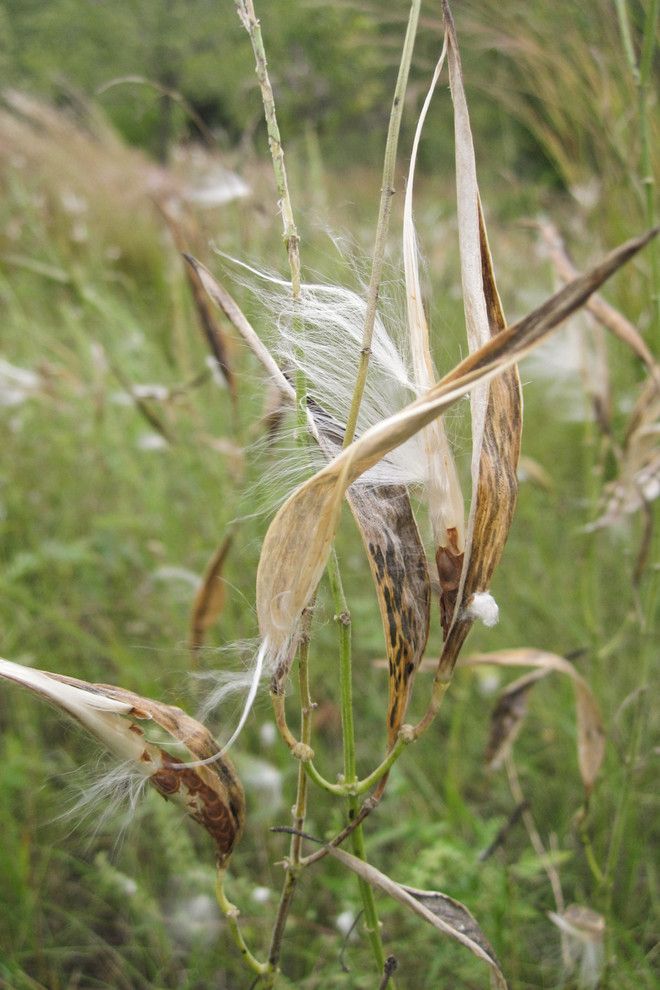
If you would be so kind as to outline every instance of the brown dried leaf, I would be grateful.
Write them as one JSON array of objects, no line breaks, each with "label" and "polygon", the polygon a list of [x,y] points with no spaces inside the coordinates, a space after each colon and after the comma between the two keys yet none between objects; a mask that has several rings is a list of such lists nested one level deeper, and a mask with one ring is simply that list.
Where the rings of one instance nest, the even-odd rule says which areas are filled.
[{"label": "brown dried leaf", "polygon": [[467,907],[460,902],[440,892],[419,890],[404,885],[403,889],[438,918],[445,922],[458,932],[463,934],[482,950],[499,970],[500,966],[494,951],[481,929],[477,921]]},{"label": "brown dried leaf", "polygon": [[222,577],[222,571],[233,540],[233,534],[229,533],[225,538],[213,555],[207,566],[202,583],[195,597],[191,613],[189,646],[193,653],[199,650],[204,642],[206,632],[216,621],[223,611],[225,602],[225,584]]},{"label": "brown dried leaf", "polygon": [[373,866],[335,846],[325,846],[328,853],[370,885],[391,897],[433,926],[437,930],[463,945],[488,965],[496,987],[506,990],[507,984],[491,946],[481,931],[475,919],[464,905],[443,894],[431,891],[421,891],[399,884]]},{"label": "brown dried leaf", "polygon": [[544,651],[531,648],[523,648],[471,655],[460,663],[462,667],[480,666],[490,664],[503,667],[532,667],[547,672],[554,671],[565,674],[570,678],[574,688],[576,705],[577,739],[578,762],[583,785],[588,796],[591,792],[603,761],[605,749],[605,732],[598,704],[588,684],[571,663],[563,657]]},{"label": "brown dried leaf", "polygon": [[590,530],[618,523],[627,515],[637,512],[660,496],[660,451],[658,447],[658,436],[660,432],[660,388],[653,379],[648,378],[643,388],[632,412],[619,460],[618,476],[605,488],[605,508],[600,518],[590,525]]},{"label": "brown dried leaf", "polygon": [[283,396],[289,401],[295,392],[274,359],[242,312],[239,306],[227,291],[198,260],[185,252],[183,257],[204,290],[217,307],[221,310],[262,364],[270,378],[280,390]]},{"label": "brown dried leaf", "polygon": [[490,769],[498,769],[510,751],[520,731],[527,712],[528,697],[534,685],[548,674],[549,670],[539,669],[525,675],[511,683],[501,692],[491,715],[490,734],[486,749],[485,758]]},{"label": "brown dried leaf", "polygon": [[257,575],[257,608],[261,633],[275,650],[281,647],[296,626],[322,575],[340,517],[342,499],[348,487],[387,453],[402,443],[467,394],[477,382],[489,380],[517,363],[584,302],[593,291],[657,234],[654,230],[619,247],[590,272],[572,282],[519,322],[494,336],[490,341],[468,356],[428,392],[399,412],[371,428],[293,493],[280,509],[266,534]]},{"label": "brown dried leaf", "polygon": [[[237,402],[236,382],[231,367],[225,333],[218,323],[209,307],[205,290],[195,267],[189,264],[184,264],[185,275],[190,289],[199,323],[210,350],[227,384],[233,404]],[[187,261],[189,248],[188,240],[181,224],[172,214],[162,200],[158,205],[161,213],[169,229],[178,253]]]},{"label": "brown dried leaf", "polygon": [[[620,312],[595,293],[585,305],[599,323],[626,344],[646,365],[657,384],[660,384],[660,367],[637,328]],[[559,276],[565,283],[576,277],[579,273],[569,255],[564,242],[556,226],[550,221],[546,220],[537,224],[541,235],[549,250],[550,258]]]},{"label": "brown dried leaf", "polygon": [[182,760],[147,739],[141,723],[153,720],[169,737],[172,744],[182,743],[195,760],[208,758],[218,753],[218,745],[205,727],[177,707],[165,705],[112,685],[95,684],[74,678],[25,667],[0,659],[0,677],[19,683],[53,704],[78,722],[118,758],[135,766],[164,797],[176,801],[213,839],[219,864],[225,865],[241,833],[245,817],[244,790],[228,757],[220,756],[209,766],[186,767]]}]

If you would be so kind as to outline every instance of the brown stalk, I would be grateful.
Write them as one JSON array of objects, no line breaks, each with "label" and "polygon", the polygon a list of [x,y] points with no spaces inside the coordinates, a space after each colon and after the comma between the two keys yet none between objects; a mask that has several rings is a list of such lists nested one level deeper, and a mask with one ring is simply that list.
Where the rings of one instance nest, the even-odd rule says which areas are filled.
[{"label": "brown stalk", "polygon": [[[660,387],[660,369],[645,341],[635,326],[620,312],[595,292],[586,303],[586,307],[600,324],[614,335],[633,351],[647,367],[656,382]],[[579,273],[568,253],[564,242],[555,224],[549,221],[544,221],[537,224],[539,231],[548,249],[551,260],[559,277],[566,283],[575,278]]]},{"label": "brown stalk", "polygon": [[[207,296],[196,268],[189,264],[183,264],[185,276],[192,296],[200,327],[210,350],[228,387],[234,408],[238,399],[235,379],[231,367],[225,334],[209,308]],[[169,229],[177,251],[184,260],[188,262],[190,245],[181,223],[177,221],[163,200],[156,199],[155,202]]]},{"label": "brown stalk", "polygon": [[221,543],[208,563],[201,585],[195,597],[191,611],[190,626],[189,647],[194,661],[204,642],[207,630],[215,623],[223,611],[225,603],[225,586],[222,576],[224,565],[233,541],[233,533],[230,532]]}]

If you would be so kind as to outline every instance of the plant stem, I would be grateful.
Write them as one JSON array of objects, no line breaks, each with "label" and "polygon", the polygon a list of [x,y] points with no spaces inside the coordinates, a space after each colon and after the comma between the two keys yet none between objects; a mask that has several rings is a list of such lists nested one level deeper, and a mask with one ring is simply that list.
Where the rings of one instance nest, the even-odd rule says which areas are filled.
[{"label": "plant stem", "polygon": [[294,219],[284,158],[284,153],[277,120],[274,98],[267,67],[267,61],[261,31],[260,23],[256,16],[253,0],[237,0],[237,10],[242,23],[249,35],[256,61],[256,72],[261,91],[270,149],[277,187],[278,198],[281,208],[285,242],[291,273],[293,299],[297,299],[300,294],[300,271],[299,238]]},{"label": "plant stem", "polygon": [[[279,202],[282,214],[283,230],[291,278],[291,290],[294,304],[299,301],[301,285],[299,241],[289,190],[283,149],[260,25],[255,12],[253,0],[237,0],[238,15],[250,38],[256,62],[256,72],[260,87]],[[309,654],[309,631],[311,623],[311,608],[304,613],[298,657],[299,681],[299,697],[301,709],[301,739],[298,745],[286,725],[283,699],[273,699],[279,728],[287,742],[300,755],[306,752],[311,754],[311,714],[314,707],[310,697],[308,660]],[[264,981],[264,987],[272,987],[275,981],[285,927],[301,869],[301,835],[292,835],[285,879],[272,932],[269,954],[269,972]],[[308,778],[302,758],[298,767],[296,799],[292,814],[294,828],[299,832],[303,830],[306,813]],[[306,382],[303,374],[299,372],[295,375],[297,432],[299,446],[305,447],[307,434],[306,405]]]},{"label": "plant stem", "polygon": [[246,945],[238,924],[239,910],[227,899],[224,889],[225,868],[218,867],[216,881],[216,896],[218,904],[228,924],[231,935],[247,966],[260,977],[267,976],[271,969],[270,963],[261,963],[255,958]]},{"label": "plant stem", "polygon": [[[302,835],[292,834],[289,855],[286,867],[286,875],[272,932],[268,960],[273,975],[271,981],[265,985],[272,987],[277,970],[285,927],[301,869]],[[299,692],[301,711],[301,744],[310,748],[312,724],[311,716],[314,708],[310,693],[309,680],[309,645],[312,610],[307,608],[303,615],[303,624],[298,656]],[[296,800],[292,812],[292,824],[297,834],[303,831],[306,814],[308,782],[304,764],[301,760],[298,767],[298,774]]]},{"label": "plant stem", "polygon": [[[617,794],[618,798],[607,856],[602,878],[602,884],[606,893],[608,913],[611,909],[615,874],[623,842],[625,838],[632,790],[640,751],[643,743],[649,704],[649,675],[652,658],[653,641],[645,622],[640,623],[640,637],[644,639],[641,644],[638,683],[637,709],[634,715],[629,749],[626,757],[622,783]],[[657,599],[660,582],[656,572],[649,575],[646,595],[645,608],[641,609],[642,616],[654,616],[657,612]]]},{"label": "plant stem", "polygon": [[[287,251],[291,280],[291,290],[294,303],[299,302],[301,286],[300,240],[295,222],[289,190],[283,149],[276,112],[274,97],[268,71],[266,55],[259,21],[256,16],[253,0],[236,0],[238,16],[249,35],[256,63],[255,68],[261,91],[270,149],[282,217],[284,240]],[[298,433],[301,443],[306,436],[306,383],[303,373],[299,371],[295,374],[296,410]]]},{"label": "plant stem", "polygon": [[370,774],[366,777],[356,782],[352,793],[356,796],[364,794],[372,788],[391,768],[397,760],[409,742],[414,740],[408,737],[400,736],[392,748],[383,762]]},{"label": "plant stem", "polygon": [[[638,81],[639,120],[641,149],[640,154],[641,178],[644,189],[646,216],[646,223],[649,228],[653,227],[656,221],[655,200],[655,184],[651,156],[651,141],[647,100],[651,77],[658,22],[659,0],[651,0],[647,10]],[[652,338],[657,341],[657,335],[660,331],[660,275],[657,246],[654,241],[649,245],[651,274]]]},{"label": "plant stem", "polygon": [[402,111],[412,57],[420,9],[421,0],[412,0],[389,122],[384,159],[381,194],[370,280],[367,293],[367,301],[360,358],[354,391],[345,431],[344,446],[348,446],[354,438],[367,375],[384,261],[386,241],[391,211],[391,201],[394,194],[394,177]]},{"label": "plant stem", "polygon": [[[650,0],[646,12],[640,57],[636,55],[627,9],[626,0],[615,0],[623,47],[630,71],[637,90],[638,100],[638,118],[640,149],[640,176],[646,223],[649,228],[655,227],[655,185],[651,155],[651,142],[648,106],[648,94],[651,78],[660,4],[658,0]],[[656,244],[651,242],[649,249],[651,276],[651,297],[653,338],[660,332],[660,269]]]},{"label": "plant stem", "polygon": [[559,875],[546,849],[536,826],[534,819],[522,790],[514,760],[513,755],[509,753],[505,762],[510,789],[517,806],[523,808],[522,816],[531,844],[545,871],[551,886],[558,913],[562,914],[565,905]]},{"label": "plant stem", "polygon": [[[344,783],[349,786],[357,782],[355,739],[353,713],[352,688],[351,620],[342,584],[337,558],[333,548],[328,564],[327,570],[340,636],[340,683],[342,728],[344,760]],[[385,963],[385,956],[380,931],[380,925],[372,887],[361,878],[357,878],[365,915],[366,928],[378,970],[382,974]],[[366,848],[362,826],[358,825],[352,833],[352,844],[355,855],[366,862]],[[357,797],[353,795],[348,797],[349,819],[354,819],[359,809]]]}]

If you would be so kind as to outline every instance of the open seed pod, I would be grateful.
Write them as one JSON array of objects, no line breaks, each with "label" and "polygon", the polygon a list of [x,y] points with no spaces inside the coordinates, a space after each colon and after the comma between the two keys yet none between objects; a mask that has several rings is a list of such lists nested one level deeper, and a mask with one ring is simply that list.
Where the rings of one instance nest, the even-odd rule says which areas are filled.
[{"label": "open seed pod", "polygon": [[0,677],[26,687],[79,723],[115,757],[141,772],[163,797],[173,800],[183,808],[189,816],[204,828],[213,839],[219,864],[225,866],[241,833],[245,816],[245,805],[243,788],[230,761],[220,756],[209,766],[183,767],[184,761],[159,744],[149,741],[145,731],[152,722],[165,734],[167,746],[180,749],[182,743],[185,756],[191,755],[196,760],[205,759],[218,752],[219,747],[205,727],[178,708],[160,703],[115,686],[89,683],[85,681],[27,667],[0,658]]},{"label": "open seed pod", "polygon": [[323,573],[339,520],[343,497],[350,485],[388,452],[404,442],[470,392],[478,381],[489,381],[516,364],[587,300],[590,294],[657,234],[656,229],[615,249],[589,272],[577,278],[516,324],[501,331],[467,357],[439,382],[418,399],[369,430],[292,493],[274,518],[264,540],[257,577],[257,610],[261,633],[272,649],[281,647],[295,628]]}]

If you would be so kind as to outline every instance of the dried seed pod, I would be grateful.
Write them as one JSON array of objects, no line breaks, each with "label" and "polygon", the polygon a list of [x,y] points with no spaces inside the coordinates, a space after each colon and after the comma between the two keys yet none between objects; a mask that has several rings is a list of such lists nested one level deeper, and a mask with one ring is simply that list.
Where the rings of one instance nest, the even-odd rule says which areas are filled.
[{"label": "dried seed pod", "polygon": [[182,746],[195,759],[205,759],[218,753],[219,747],[205,727],[178,708],[162,704],[116,686],[93,683],[27,667],[0,658],[0,677],[21,684],[57,707],[79,723],[120,760],[139,770],[162,796],[176,801],[213,839],[219,864],[225,866],[241,833],[245,816],[245,804],[243,788],[231,762],[225,756],[218,756],[210,766],[182,767],[184,761],[147,737],[145,732],[146,724],[155,723],[166,734],[165,746]]},{"label": "dried seed pod", "polygon": [[322,575],[339,520],[343,497],[348,488],[358,477],[376,464],[385,454],[405,441],[471,391],[477,381],[489,381],[521,360],[555,328],[584,303],[591,293],[654,237],[658,231],[653,230],[620,246],[588,273],[576,279],[519,322],[501,331],[467,357],[439,382],[420,398],[389,418],[370,428],[332,461],[295,490],[276,515],[264,539],[257,577],[257,611],[262,635],[274,651],[283,646],[295,628]]}]

